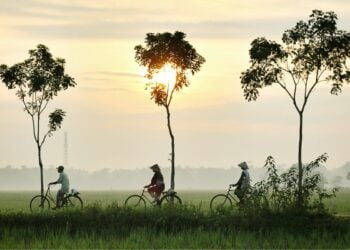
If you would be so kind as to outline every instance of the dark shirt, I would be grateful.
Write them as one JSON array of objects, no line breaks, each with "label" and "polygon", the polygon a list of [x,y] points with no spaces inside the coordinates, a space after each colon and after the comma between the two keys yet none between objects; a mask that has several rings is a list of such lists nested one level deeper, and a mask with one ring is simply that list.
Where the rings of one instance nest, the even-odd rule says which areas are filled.
[{"label": "dark shirt", "polygon": [[244,171],[242,171],[240,178],[236,184],[237,188],[241,188],[241,186],[243,182],[243,181],[246,177]]},{"label": "dark shirt", "polygon": [[152,176],[151,185],[156,185],[157,183],[157,181],[165,182],[164,181],[163,175],[159,172],[155,172],[153,178]]}]

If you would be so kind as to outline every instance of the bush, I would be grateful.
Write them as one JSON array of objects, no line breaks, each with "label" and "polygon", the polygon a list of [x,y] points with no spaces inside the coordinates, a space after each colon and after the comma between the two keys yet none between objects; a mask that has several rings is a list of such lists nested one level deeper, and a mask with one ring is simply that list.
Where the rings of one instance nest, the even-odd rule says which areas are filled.
[{"label": "bush", "polygon": [[252,190],[267,198],[266,200],[268,209],[279,212],[292,210],[296,211],[305,212],[305,210],[320,213],[326,212],[323,200],[326,198],[334,197],[338,189],[334,187],[329,194],[324,187],[325,180],[319,172],[316,172],[317,168],[321,166],[322,163],[326,162],[328,158],[327,154],[323,154],[315,160],[304,166],[303,167],[303,177],[302,200],[302,204],[297,204],[298,188],[297,182],[298,180],[298,175],[297,166],[292,166],[286,173],[279,174],[275,164],[275,159],[271,156],[268,157],[265,163],[265,167],[267,168],[267,178],[255,184]]}]

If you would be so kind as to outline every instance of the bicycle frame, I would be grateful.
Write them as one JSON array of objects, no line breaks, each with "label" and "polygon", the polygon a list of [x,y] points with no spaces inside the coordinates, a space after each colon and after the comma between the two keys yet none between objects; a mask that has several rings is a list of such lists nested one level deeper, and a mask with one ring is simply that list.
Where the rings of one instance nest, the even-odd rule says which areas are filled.
[{"label": "bicycle frame", "polygon": [[149,197],[145,195],[146,190],[145,187],[142,191],[141,195],[140,196],[146,200],[147,200],[147,202],[151,204],[153,202],[148,198]]},{"label": "bicycle frame", "polygon": [[[56,204],[56,200],[52,195],[50,189],[50,185],[49,185],[45,194],[44,197],[47,198],[48,201],[54,203],[52,204]],[[67,198],[73,196],[71,195],[65,195],[62,199],[62,201],[61,199],[62,204],[63,206],[63,204]]]},{"label": "bicycle frame", "polygon": [[226,196],[233,200],[237,203],[239,202],[239,201],[238,197],[234,194],[234,190],[231,185],[230,185],[228,190]]},{"label": "bicycle frame", "polygon": [[[49,185],[45,193],[44,198],[48,200],[48,201],[53,203],[55,204],[56,202],[52,195],[50,191],[50,187]],[[43,198],[42,203],[44,200]]]},{"label": "bicycle frame", "polygon": [[[146,200],[147,200],[148,203],[152,204],[153,201],[148,198],[149,196],[144,194],[147,192],[148,193],[147,189],[145,187],[142,191],[141,195],[140,196]],[[166,194],[168,193],[166,192],[162,192],[159,198],[159,200]]]}]

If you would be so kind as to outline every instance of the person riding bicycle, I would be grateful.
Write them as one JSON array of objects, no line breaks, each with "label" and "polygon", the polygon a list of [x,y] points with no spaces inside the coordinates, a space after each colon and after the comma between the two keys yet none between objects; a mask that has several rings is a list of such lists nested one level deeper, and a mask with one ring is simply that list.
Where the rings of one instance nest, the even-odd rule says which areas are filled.
[{"label": "person riding bicycle", "polygon": [[246,162],[242,162],[237,165],[242,169],[242,173],[240,177],[240,178],[236,184],[230,184],[231,187],[237,186],[234,192],[237,196],[239,199],[241,204],[243,204],[244,200],[244,196],[245,196],[247,192],[250,187],[250,176],[248,170],[249,168]]},{"label": "person riding bicycle", "polygon": [[164,179],[159,166],[158,164],[154,164],[149,168],[153,170],[154,174],[151,180],[151,183],[147,185],[144,186],[145,189],[146,187],[149,194],[150,194],[153,199],[154,197],[154,202],[156,202],[158,203],[162,192],[164,191],[165,187]]},{"label": "person riding bicycle", "polygon": [[65,194],[69,192],[69,179],[67,174],[65,173],[64,172],[64,168],[63,166],[59,166],[58,165],[57,170],[59,174],[59,177],[57,181],[49,183],[49,185],[61,184],[61,188],[58,190],[56,198],[56,207],[54,208],[59,208],[63,199]]}]

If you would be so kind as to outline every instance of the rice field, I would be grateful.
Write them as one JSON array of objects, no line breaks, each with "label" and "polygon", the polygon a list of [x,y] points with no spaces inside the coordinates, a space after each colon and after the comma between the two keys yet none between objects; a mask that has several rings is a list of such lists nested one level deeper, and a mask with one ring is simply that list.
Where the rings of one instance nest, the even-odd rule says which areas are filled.
[{"label": "rice field", "polygon": [[147,248],[213,248],[217,249],[230,248],[260,249],[265,248],[295,248],[326,249],[333,248],[350,249],[350,190],[344,189],[333,199],[326,202],[328,208],[335,213],[336,217],[315,218],[311,217],[294,217],[283,215],[262,215],[250,214],[243,216],[228,212],[214,214],[209,212],[209,204],[211,197],[218,193],[224,192],[224,190],[209,191],[187,190],[179,190],[178,194],[186,205],[175,209],[149,207],[145,209],[130,210],[122,206],[127,196],[141,192],[136,190],[124,191],[82,191],[81,196],[86,207],[83,212],[79,211],[51,211],[41,214],[29,213],[29,200],[38,193],[34,191],[0,191],[0,249],[14,248],[19,249],[44,249],[53,248],[58,249],[81,248],[87,249],[108,248],[134,249]]},{"label": "rice field", "polygon": [[[81,191],[81,196],[84,202],[84,206],[87,205],[97,204],[104,206],[115,204],[122,206],[129,195],[136,194],[141,194],[141,190],[117,191],[85,191]],[[0,211],[22,211],[24,212],[29,211],[29,203],[32,197],[40,193],[36,191],[0,191]],[[184,203],[199,206],[204,210],[208,209],[211,198],[216,194],[221,193],[226,193],[226,190],[179,190],[178,193]],[[337,195],[336,197],[329,200],[325,200],[326,207],[333,213],[342,216],[350,216],[350,189],[342,189]],[[57,191],[52,191],[54,198]]]}]

